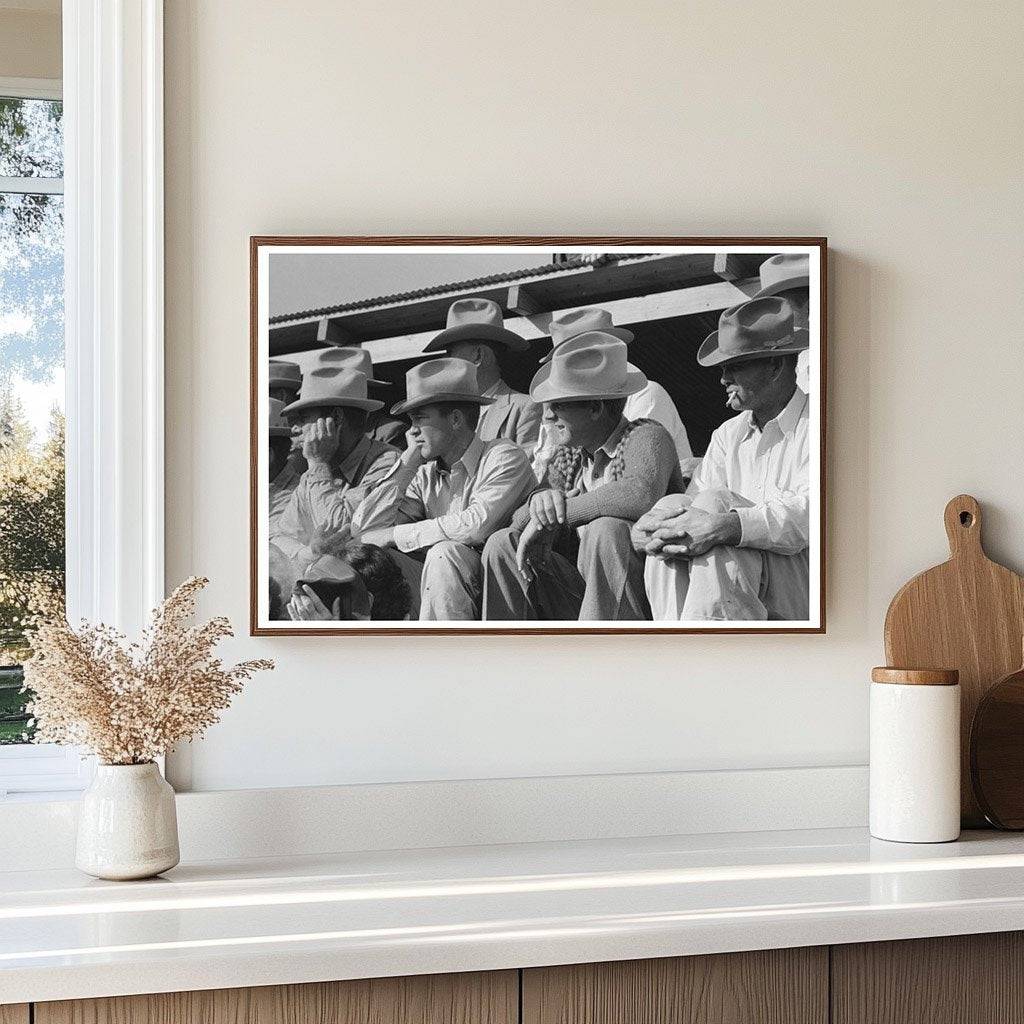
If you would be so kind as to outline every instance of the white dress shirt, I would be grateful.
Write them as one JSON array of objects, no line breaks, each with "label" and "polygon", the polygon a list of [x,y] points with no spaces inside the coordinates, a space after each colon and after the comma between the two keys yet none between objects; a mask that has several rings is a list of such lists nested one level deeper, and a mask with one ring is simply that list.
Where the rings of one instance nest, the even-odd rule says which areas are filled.
[{"label": "white dress shirt", "polygon": [[749,410],[729,419],[713,433],[706,453],[688,488],[692,495],[711,488],[725,488],[752,502],[754,506],[736,508],[742,531],[740,546],[790,555],[806,552],[809,546],[809,398],[797,387],[786,407],[759,431]]},{"label": "white dress shirt", "polygon": [[[393,525],[395,546],[406,552],[424,549],[446,539],[480,548],[492,533],[510,524],[512,516],[536,487],[528,457],[521,447],[504,437],[485,442],[475,435],[462,457],[448,471],[436,460],[420,465],[400,495],[407,478],[400,467],[364,502],[357,520],[364,516],[372,519],[374,527]],[[391,510],[389,523],[383,513],[389,506]]]}]

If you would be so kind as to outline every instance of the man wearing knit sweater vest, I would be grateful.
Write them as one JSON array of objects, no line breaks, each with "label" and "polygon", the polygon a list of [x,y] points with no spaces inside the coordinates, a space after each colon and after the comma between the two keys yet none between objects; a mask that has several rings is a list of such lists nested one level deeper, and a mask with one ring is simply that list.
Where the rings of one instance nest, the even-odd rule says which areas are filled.
[{"label": "man wearing knit sweater vest", "polygon": [[544,482],[514,514],[511,526],[493,533],[484,548],[483,619],[497,621],[558,620],[604,621],[649,619],[651,614],[644,588],[644,555],[632,549],[630,527],[660,497],[683,486],[678,457],[672,438],[662,425],[646,420],[628,422],[623,414],[626,398],[646,386],[645,374],[628,364],[626,343],[604,331],[590,331],[566,341],[532,379],[529,396],[544,409],[544,422],[562,441],[548,464]]},{"label": "man wearing knit sweater vest", "polygon": [[704,341],[696,357],[702,366],[720,366],[728,407],[739,413],[715,430],[701,465],[686,493],[665,496],[632,528],[635,549],[646,554],[646,588],[655,621],[805,621],[809,613],[809,398],[797,385],[797,358],[808,349],[808,331],[796,325],[794,306],[787,298],[769,295],[722,312],[718,329]]}]

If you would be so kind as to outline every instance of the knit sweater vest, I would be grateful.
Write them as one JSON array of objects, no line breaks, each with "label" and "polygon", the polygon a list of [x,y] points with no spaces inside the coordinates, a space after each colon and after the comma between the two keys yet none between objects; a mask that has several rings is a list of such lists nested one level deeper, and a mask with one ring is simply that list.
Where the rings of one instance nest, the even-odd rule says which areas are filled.
[{"label": "knit sweater vest", "polygon": [[[656,421],[642,419],[630,423],[619,442],[612,458],[608,481],[595,490],[566,498],[566,526],[579,527],[604,516],[635,522],[666,494],[683,492],[683,482],[675,445],[668,431]],[[562,445],[553,453],[544,482],[539,489],[556,489],[568,492],[579,486],[583,465],[582,450]],[[520,532],[529,522],[529,501],[513,515],[512,527]]]}]

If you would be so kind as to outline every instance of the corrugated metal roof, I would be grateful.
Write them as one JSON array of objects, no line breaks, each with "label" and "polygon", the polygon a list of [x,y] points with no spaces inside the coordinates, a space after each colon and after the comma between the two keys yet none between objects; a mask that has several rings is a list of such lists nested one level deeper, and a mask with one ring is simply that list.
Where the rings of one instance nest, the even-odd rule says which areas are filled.
[{"label": "corrugated metal roof", "polygon": [[537,277],[578,270],[584,267],[630,259],[642,259],[648,255],[640,253],[603,253],[596,259],[593,253],[580,253],[558,263],[549,262],[538,267],[533,267],[454,282],[435,285],[409,291],[367,298],[346,303],[271,316],[268,321],[271,325],[285,323],[294,320],[320,316],[326,316],[355,311],[428,297],[454,291],[463,291]]}]

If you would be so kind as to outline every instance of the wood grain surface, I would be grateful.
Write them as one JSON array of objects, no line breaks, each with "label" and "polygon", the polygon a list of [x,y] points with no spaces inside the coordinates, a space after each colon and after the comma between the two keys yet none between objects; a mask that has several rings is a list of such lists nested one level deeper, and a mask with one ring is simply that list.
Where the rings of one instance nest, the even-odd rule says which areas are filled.
[{"label": "wood grain surface", "polygon": [[825,1024],[828,1018],[828,948],[816,947],[533,969],[523,971],[523,1024],[753,1024]]},{"label": "wood grain surface", "polygon": [[962,699],[961,750],[961,817],[966,828],[987,824],[972,791],[969,749],[970,728],[977,705],[990,686],[1020,666],[1021,640],[1024,633],[1024,578],[987,558],[982,547],[982,511],[977,501],[969,495],[958,495],[947,504],[944,515],[951,559],[914,577],[894,596],[886,615],[884,635],[887,665],[898,668],[947,668],[959,670]]},{"label": "wood grain surface", "polygon": [[29,1008],[27,1004],[8,1004],[4,1005],[0,1005],[0,1024],[28,1024],[30,1019],[29,1012]]},{"label": "wood grain surface", "polygon": [[516,971],[427,976],[147,995],[101,999],[40,1003],[35,1007],[35,1024],[516,1024],[518,1017],[518,979]]},{"label": "wood grain surface", "polygon": [[832,1024],[1024,1024],[1024,936],[1020,933],[994,933],[990,934],[833,946],[832,951]]}]

